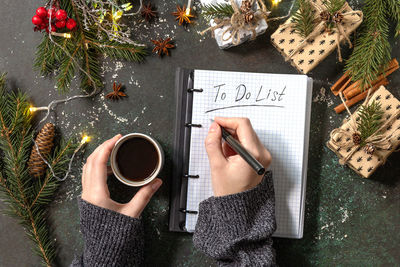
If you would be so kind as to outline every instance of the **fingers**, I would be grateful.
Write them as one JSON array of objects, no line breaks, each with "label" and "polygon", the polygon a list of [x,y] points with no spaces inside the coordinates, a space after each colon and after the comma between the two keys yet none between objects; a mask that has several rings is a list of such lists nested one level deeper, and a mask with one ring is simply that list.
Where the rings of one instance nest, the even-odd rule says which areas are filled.
[{"label": "fingers", "polygon": [[205,145],[209,160],[210,164],[210,166],[213,170],[214,167],[220,166],[226,163],[226,159],[223,152],[222,147],[222,139],[221,141],[222,135],[221,128],[219,127],[217,123],[213,122],[210,127],[209,132],[207,136],[205,141]]},{"label": "fingers", "polygon": [[98,164],[106,164],[113,148],[116,142],[120,139],[122,135],[120,134],[119,134],[104,142],[103,144],[96,148],[96,149],[88,159],[88,160],[92,160]]},{"label": "fingers", "polygon": [[142,187],[135,195],[130,202],[125,205],[123,209],[126,209],[123,213],[129,216],[137,218],[139,217],[146,206],[149,202],[151,198],[154,194],[160,187],[162,184],[162,180],[158,178],[157,178],[150,183]]},{"label": "fingers", "polygon": [[220,117],[216,117],[215,122],[224,127],[230,129],[234,130],[239,140],[246,148],[255,150],[254,149],[260,146],[260,142],[253,128],[249,119],[247,118],[232,118]]},{"label": "fingers", "polygon": [[229,145],[228,143],[224,142],[222,145],[223,152],[225,157],[228,158],[232,156],[237,154]]}]

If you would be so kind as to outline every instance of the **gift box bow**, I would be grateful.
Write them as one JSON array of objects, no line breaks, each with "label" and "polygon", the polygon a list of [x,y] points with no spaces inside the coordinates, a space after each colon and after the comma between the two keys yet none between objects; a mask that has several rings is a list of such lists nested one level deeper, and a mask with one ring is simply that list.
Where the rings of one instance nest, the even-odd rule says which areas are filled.
[{"label": "gift box bow", "polygon": [[[256,0],[260,8],[254,13],[251,8],[253,5],[255,0],[248,0],[245,5],[243,1],[241,6],[243,7],[239,8],[235,0],[230,0],[231,5],[234,11],[231,17],[222,19],[215,18],[214,21],[218,24],[208,28],[200,33],[202,35],[209,31],[214,31],[215,29],[222,28],[229,25],[225,30],[222,35],[222,40],[226,41],[232,38],[232,43],[237,46],[240,42],[240,31],[243,30],[252,32],[252,36],[253,40],[257,35],[256,30],[259,21],[263,19],[267,20],[267,17],[270,13],[267,8],[263,0]],[[227,37],[224,36],[228,33]]]},{"label": "gift box bow", "polygon": [[[352,49],[352,44],[342,24],[342,22],[357,23],[363,20],[363,15],[362,11],[344,11],[350,8],[347,2],[337,11],[332,14],[328,11],[327,7],[323,3],[319,3],[312,1],[310,1],[316,11],[315,22],[317,24],[312,32],[308,36],[301,40],[297,46],[286,56],[286,61],[290,60],[291,58],[305,46],[307,45],[307,42],[313,39],[317,36],[334,28],[338,29],[337,39],[336,46],[337,44],[338,55],[339,61],[342,62],[342,59],[340,45],[340,39],[342,35]],[[293,22],[284,25],[282,29],[284,29],[295,26]]]}]

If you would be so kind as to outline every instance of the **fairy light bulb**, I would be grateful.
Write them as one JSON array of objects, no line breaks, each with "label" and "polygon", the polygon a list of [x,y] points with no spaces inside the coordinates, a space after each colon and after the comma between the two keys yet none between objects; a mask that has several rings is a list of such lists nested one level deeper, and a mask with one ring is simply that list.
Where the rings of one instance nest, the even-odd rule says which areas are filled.
[{"label": "fairy light bulb", "polygon": [[29,110],[32,114],[33,113],[37,111],[41,111],[48,110],[48,107],[34,107],[32,104],[29,108]]},{"label": "fairy light bulb", "polygon": [[84,135],[83,137],[82,135],[81,145],[85,144],[86,143],[90,142],[90,136]]},{"label": "fairy light bulb", "polygon": [[272,4],[275,6],[276,6],[282,1],[280,0],[272,0]]}]

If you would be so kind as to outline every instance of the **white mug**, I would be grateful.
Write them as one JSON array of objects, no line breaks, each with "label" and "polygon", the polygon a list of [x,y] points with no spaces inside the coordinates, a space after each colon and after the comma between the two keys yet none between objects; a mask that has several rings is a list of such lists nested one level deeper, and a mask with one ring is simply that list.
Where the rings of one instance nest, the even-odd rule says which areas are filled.
[{"label": "white mug", "polygon": [[[153,138],[145,134],[139,133],[130,133],[120,138],[116,143],[111,153],[111,159],[110,157],[111,167],[112,171],[116,178],[123,183],[129,186],[134,186],[136,187],[145,185],[149,183],[157,177],[163,166],[164,162],[164,153],[162,148],[160,144]],[[146,140],[153,145],[157,152],[158,158],[158,163],[156,168],[150,176],[144,179],[139,181],[135,181],[128,179],[122,175],[118,167],[118,163],[117,162],[116,157],[118,150],[124,142],[132,138],[138,138],[138,137]]]}]

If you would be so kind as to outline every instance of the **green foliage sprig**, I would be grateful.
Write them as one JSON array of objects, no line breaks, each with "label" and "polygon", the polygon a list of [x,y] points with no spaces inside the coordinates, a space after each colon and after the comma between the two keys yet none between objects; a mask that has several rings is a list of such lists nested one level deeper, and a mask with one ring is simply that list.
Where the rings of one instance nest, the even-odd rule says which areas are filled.
[{"label": "green foliage sprig", "polygon": [[[26,95],[20,92],[15,93],[6,91],[5,84],[5,75],[0,76],[0,152],[1,156],[0,161],[0,195],[7,208],[4,212],[9,215],[17,219],[24,228],[28,236],[36,244],[34,251],[41,257],[43,266],[51,266],[55,259],[56,254],[55,243],[50,231],[47,220],[48,216],[47,209],[47,205],[51,202],[59,184],[48,169],[45,176],[39,179],[29,175],[27,164],[33,144],[32,138],[34,134],[29,110],[30,104]],[[78,146],[73,142],[69,141],[67,142],[61,142],[47,159],[55,173],[59,175],[67,170],[70,156]]]},{"label": "green foliage sprig", "polygon": [[219,4],[207,4],[202,6],[202,16],[207,20],[209,20],[217,18],[221,18],[230,17],[233,15],[234,11],[231,5],[229,4],[221,3],[217,3]]},{"label": "green foliage sprig", "polygon": [[296,6],[295,10],[292,15],[292,23],[294,23],[294,28],[297,34],[298,33],[301,37],[305,38],[306,37],[313,31],[314,27],[314,18],[313,7],[309,0],[297,0],[296,2]]},{"label": "green foliage sprig", "polygon": [[[42,41],[37,48],[34,66],[42,75],[48,75],[56,73],[56,84],[57,90],[61,93],[68,92],[72,78],[78,73],[81,75],[81,82],[80,87],[87,92],[91,92],[95,86],[101,89],[102,83],[100,72],[100,66],[99,57],[104,54],[112,58],[138,62],[142,61],[146,53],[145,47],[129,43],[123,44],[114,40],[111,40],[99,30],[101,23],[94,23],[85,26],[83,22],[84,18],[81,10],[76,5],[73,0],[59,0],[60,8],[66,10],[69,16],[75,19],[77,23],[76,30],[72,32],[72,38],[68,39],[56,36],[51,37],[59,46],[55,45],[50,39],[48,34],[44,34]],[[79,70],[78,65],[83,69],[86,73]],[[69,54],[62,50],[65,49]]]},{"label": "green foliage sprig", "polygon": [[327,10],[330,14],[333,14],[342,8],[346,1],[347,0],[326,0],[328,1],[323,1],[323,3]]},{"label": "green foliage sprig", "polygon": [[381,103],[374,100],[371,104],[362,105],[358,111],[359,118],[357,122],[357,129],[360,133],[361,137],[361,141],[360,146],[362,147],[366,145],[365,140],[377,131],[381,127],[383,123],[382,119],[384,112],[381,107]]},{"label": "green foliage sprig", "polygon": [[385,67],[391,59],[391,46],[389,42],[389,29],[390,21],[393,20],[396,24],[396,36],[398,36],[400,31],[400,1],[396,0],[365,0],[365,4],[363,9],[364,19],[359,36],[357,38],[354,49],[350,57],[346,63],[346,69],[351,77],[352,81],[360,81],[360,88],[364,89],[370,87],[372,81],[376,80],[379,74],[382,73]]}]

